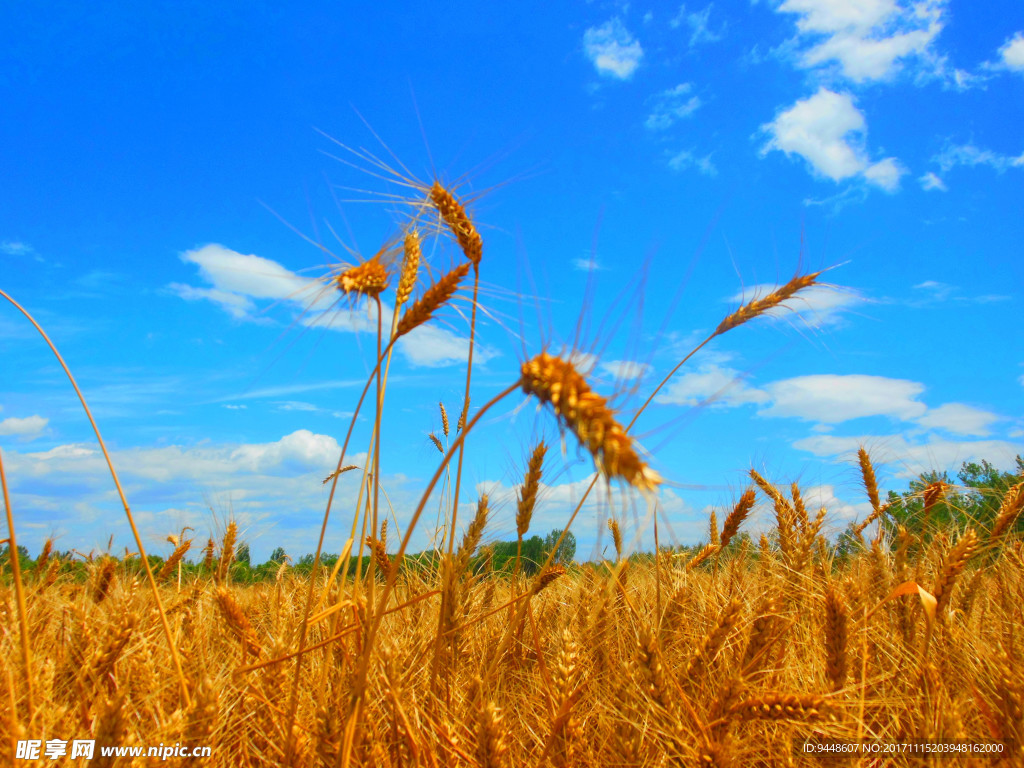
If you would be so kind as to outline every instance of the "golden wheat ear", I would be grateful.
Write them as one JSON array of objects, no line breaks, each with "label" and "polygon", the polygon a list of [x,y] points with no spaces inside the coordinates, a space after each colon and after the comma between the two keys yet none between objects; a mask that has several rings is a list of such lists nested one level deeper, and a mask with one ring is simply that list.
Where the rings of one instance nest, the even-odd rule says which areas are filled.
[{"label": "golden wheat ear", "polygon": [[347,295],[363,295],[375,300],[388,287],[389,273],[377,254],[370,259],[343,271],[335,279],[336,285],[341,292]]},{"label": "golden wheat ear", "polygon": [[525,394],[536,396],[541,403],[551,405],[560,422],[572,431],[579,441],[591,454],[599,470],[608,478],[620,478],[641,491],[654,491],[662,481],[661,476],[640,459],[633,442],[608,406],[606,399],[592,390],[590,386],[571,361],[543,352],[522,364],[520,384]]},{"label": "golden wheat ear", "polygon": [[472,220],[459,200],[436,180],[430,190],[429,197],[431,202],[436,208],[441,217],[451,230],[464,254],[475,269],[479,267],[482,256],[482,240]]},{"label": "golden wheat ear", "polygon": [[723,319],[715,331],[715,335],[719,335],[752,320],[781,305],[787,300],[796,297],[798,293],[818,284],[817,278],[823,273],[819,271],[803,275],[796,275],[787,283],[761,298],[757,298],[743,305]]}]

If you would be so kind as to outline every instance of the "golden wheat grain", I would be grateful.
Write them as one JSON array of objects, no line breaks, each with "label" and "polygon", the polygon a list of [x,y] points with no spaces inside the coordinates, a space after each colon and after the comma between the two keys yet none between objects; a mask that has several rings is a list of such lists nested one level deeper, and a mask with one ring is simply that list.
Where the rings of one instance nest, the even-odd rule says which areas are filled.
[{"label": "golden wheat grain", "polygon": [[704,637],[699,648],[691,658],[687,667],[686,675],[689,685],[697,685],[706,673],[722,647],[738,624],[743,603],[739,598],[733,598],[723,607],[714,624]]},{"label": "golden wheat grain", "polygon": [[540,441],[533,450],[529,459],[523,484],[518,493],[516,519],[517,536],[522,539],[528,531],[537,499],[543,463],[547,448],[545,441]]},{"label": "golden wheat grain", "polygon": [[158,580],[164,580],[171,576],[175,571],[178,565],[191,546],[192,540],[188,539],[181,542],[174,550],[162,567],[157,577]]},{"label": "golden wheat grain", "polygon": [[440,413],[442,421],[442,430],[445,437],[448,438],[449,436],[449,423],[447,413],[445,408],[443,402],[439,402]]},{"label": "golden wheat grain", "polygon": [[352,294],[363,295],[375,300],[388,286],[389,275],[387,269],[380,261],[380,254],[376,254],[371,258],[359,264],[342,271],[335,279],[338,290],[347,295]]},{"label": "golden wheat grain", "polygon": [[936,601],[935,611],[937,616],[942,616],[951,596],[952,590],[959,575],[978,547],[978,537],[973,528],[968,528],[961,536],[957,542],[944,557],[932,589],[932,594]]},{"label": "golden wheat grain", "polygon": [[742,700],[730,708],[731,714],[747,719],[791,720],[805,722],[813,722],[818,720],[835,718],[823,697],[810,694],[765,693]]},{"label": "golden wheat grain", "polygon": [[207,543],[203,550],[203,569],[208,573],[212,571],[213,569],[214,556],[216,544],[213,538],[209,538]]},{"label": "golden wheat grain", "polygon": [[1013,526],[1024,510],[1024,481],[1012,486],[1005,492],[999,509],[989,534],[989,541],[996,540]]},{"label": "golden wheat grain", "polygon": [[724,521],[720,537],[720,544],[724,549],[738,532],[740,526],[745,520],[754,506],[756,499],[756,492],[751,488],[747,488]]},{"label": "golden wheat grain", "polygon": [[475,226],[462,205],[454,195],[436,180],[430,190],[429,196],[431,201],[452,232],[466,257],[474,268],[478,268],[482,255],[482,240]]},{"label": "golden wheat grain", "polygon": [[873,511],[877,512],[880,507],[880,501],[876,475],[870,458],[866,450],[862,446],[858,450],[858,460],[865,490],[872,507]]},{"label": "golden wheat grain", "polygon": [[787,300],[817,283],[817,277],[822,273],[818,272],[794,276],[791,280],[762,298],[755,299],[742,306],[722,320],[716,330],[714,335],[720,335],[759,316],[780,305]]},{"label": "golden wheat grain", "polygon": [[622,556],[623,540],[620,526],[617,520],[610,516],[607,520],[607,526],[612,535],[614,548],[616,553],[616,559],[621,560]]},{"label": "golden wheat grain", "polygon": [[[106,701],[102,711],[97,721],[94,735],[97,742],[103,745],[124,745],[123,736],[127,719],[124,710],[124,703],[125,695],[124,691],[119,691]],[[115,764],[115,757],[111,755],[106,755],[102,753],[89,763],[98,768],[109,768]]]},{"label": "golden wheat grain", "polygon": [[53,543],[53,539],[48,537],[45,541],[42,549],[33,569],[33,576],[38,579],[47,567],[47,562],[51,554]]},{"label": "golden wheat grain", "polygon": [[239,638],[245,652],[259,658],[261,651],[260,642],[248,618],[235,600],[230,589],[224,586],[219,586],[215,592],[215,598],[229,629]]},{"label": "golden wheat grain", "polygon": [[396,338],[406,335],[419,326],[430,320],[434,312],[449,301],[458,288],[461,281],[468,273],[469,265],[462,264],[443,276],[424,292],[423,296],[412,304],[403,314],[396,327]]},{"label": "golden wheat grain", "polygon": [[756,610],[756,617],[750,628],[747,641],[739,667],[741,676],[751,676],[767,665],[767,659],[771,652],[774,644],[779,641],[782,634],[782,621],[780,617],[781,601],[778,595],[769,595],[761,600]]},{"label": "golden wheat grain", "polygon": [[328,475],[321,483],[325,485],[336,477],[355,469],[360,468],[356,465],[346,465]]},{"label": "golden wheat grain", "polygon": [[534,579],[531,589],[532,595],[537,595],[556,580],[567,573],[567,569],[563,566],[559,564],[555,564],[549,566],[541,571]]},{"label": "golden wheat grain", "polygon": [[411,296],[416,283],[421,256],[421,239],[418,230],[412,229],[406,233],[404,240],[404,254],[402,268],[396,293],[396,308],[407,302]]},{"label": "golden wheat grain", "polygon": [[508,765],[508,750],[507,735],[500,708],[491,700],[478,706],[477,719],[477,744],[476,755],[481,768],[503,768]]},{"label": "golden wheat grain", "polygon": [[[710,557],[720,551],[720,545],[709,543],[690,558],[685,566],[686,570],[692,570],[704,562]],[[682,557],[686,555],[678,555],[675,557]]]},{"label": "golden wheat grain", "polygon": [[848,635],[848,613],[844,601],[834,586],[830,584],[825,594],[825,619],[824,623],[826,655],[826,674],[834,690],[838,691],[844,686],[848,669],[847,649]]},{"label": "golden wheat grain", "polygon": [[661,482],[661,477],[639,458],[632,440],[626,433],[603,397],[592,390],[587,382],[570,361],[543,352],[522,364],[520,384],[525,394],[536,396],[541,403],[551,405],[560,422],[569,429],[590,452],[599,470],[609,479],[619,477],[640,490],[653,491]]},{"label": "golden wheat grain", "polygon": [[456,574],[460,573],[466,569],[481,540],[483,532],[487,522],[489,510],[489,499],[485,493],[479,499],[474,517],[467,528],[462,541],[457,551],[454,562]]},{"label": "golden wheat grain", "polygon": [[237,523],[232,519],[228,524],[222,541],[221,554],[217,570],[217,580],[222,581],[226,578],[235,555],[235,545],[237,537]]},{"label": "golden wheat grain", "polygon": [[552,673],[552,684],[554,696],[555,718],[552,727],[552,762],[558,768],[567,768],[574,765],[577,753],[580,749],[583,736],[579,719],[574,710],[580,692],[580,649],[569,629],[565,628],[561,633],[559,651]]},{"label": "golden wheat grain", "polygon": [[99,603],[103,601],[108,595],[115,578],[116,560],[112,557],[107,556],[101,560],[96,571],[95,582],[92,595],[94,602]]}]

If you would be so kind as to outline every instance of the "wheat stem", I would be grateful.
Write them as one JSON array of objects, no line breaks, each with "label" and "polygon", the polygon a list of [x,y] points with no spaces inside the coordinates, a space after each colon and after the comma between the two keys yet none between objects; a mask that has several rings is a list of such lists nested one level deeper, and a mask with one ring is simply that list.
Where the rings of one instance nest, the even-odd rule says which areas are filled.
[{"label": "wheat stem", "polygon": [[79,399],[96,436],[112,477],[131,529],[156,605],[177,676],[183,702],[187,706],[191,703],[188,687],[177,648],[166,615],[155,578],[145,552],[141,537],[105,443],[84,397],[68,366],[47,334],[30,313],[4,291],[0,288],[0,295],[9,302],[23,314],[41,335],[55,356],[67,376]]}]

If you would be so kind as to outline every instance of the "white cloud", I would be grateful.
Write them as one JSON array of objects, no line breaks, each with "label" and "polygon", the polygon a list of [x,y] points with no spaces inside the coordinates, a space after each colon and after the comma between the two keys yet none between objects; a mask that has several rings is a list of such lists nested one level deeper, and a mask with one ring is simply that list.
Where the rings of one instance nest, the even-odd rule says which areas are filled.
[{"label": "white cloud", "polygon": [[872,455],[876,463],[884,462],[893,466],[895,476],[906,479],[917,477],[924,471],[957,467],[964,462],[988,460],[999,468],[1011,469],[1014,465],[1014,456],[1024,451],[1024,444],[997,440],[963,441],[947,440],[931,435],[926,442],[912,442],[905,434],[884,436],[872,435],[851,436],[817,435],[794,441],[793,447],[820,457],[832,457],[841,462],[855,460],[857,449],[863,445],[873,445]]},{"label": "white cloud", "polygon": [[971,296],[955,295],[960,291],[959,287],[938,281],[928,280],[913,286],[914,290],[924,294],[920,298],[914,297],[904,302],[910,306],[920,307],[948,301],[952,301],[964,304],[986,304],[1007,300],[1011,297],[1006,295],[986,294]]},{"label": "white cloud", "polygon": [[980,148],[969,143],[962,145],[951,144],[938,154],[931,158],[931,162],[938,164],[943,172],[947,172],[954,167],[961,165],[971,167],[986,165],[1001,173],[1010,168],[1017,168],[1024,167],[1024,153],[1017,156],[1011,156]]},{"label": "white cloud", "polygon": [[[214,285],[210,289],[172,282],[169,288],[185,300],[210,300],[237,319],[251,320],[257,307],[253,299],[273,299],[289,305],[302,313],[298,321],[305,327],[326,329],[343,332],[375,332],[377,327],[375,305],[369,304],[364,308],[339,306],[336,292],[317,281],[301,277],[274,261],[255,255],[244,255],[215,243],[182,254],[182,260],[197,265],[202,277]],[[420,327],[399,342],[398,348],[411,364],[426,366],[442,366],[464,361],[468,350],[468,339],[438,325],[435,321]],[[475,351],[475,360],[483,363],[497,355],[493,349],[480,345]],[[385,328],[390,326],[393,309],[382,301],[382,322]]]},{"label": "white cloud", "polygon": [[900,179],[907,171],[895,158],[886,158],[869,166],[863,173],[864,177],[868,182],[877,186],[887,192],[892,193],[899,189]]},{"label": "white cloud", "polygon": [[224,408],[231,410],[245,410],[248,406],[244,404],[224,404]]},{"label": "white cloud", "polygon": [[866,124],[863,114],[857,109],[850,95],[837,93],[822,87],[813,95],[778,113],[773,122],[762,125],[761,130],[771,136],[761,150],[762,156],[773,150],[783,151],[787,155],[796,154],[804,158],[815,172],[836,181],[860,175],[869,183],[890,192],[898,188],[900,176],[906,172],[895,158],[887,158],[871,165],[864,147]]},{"label": "white cloud", "polygon": [[18,241],[4,241],[0,243],[0,253],[14,257],[30,257],[39,262],[45,261],[35,250],[32,246],[26,243]]},{"label": "white cloud", "polygon": [[278,410],[286,411],[311,412],[315,412],[320,410],[318,406],[304,401],[285,401],[283,402],[277,403]]},{"label": "white cloud", "polygon": [[854,520],[864,517],[872,511],[871,505],[869,501],[852,504],[843,500],[836,496],[834,486],[829,484],[800,488],[801,494],[809,513],[813,517],[819,509],[823,507],[827,509],[826,521],[843,529],[848,521]]},{"label": "white cloud", "polygon": [[639,380],[649,375],[653,371],[652,366],[642,363],[632,361],[618,360],[612,360],[600,363],[601,370],[617,380],[631,382]]},{"label": "white cloud", "polygon": [[709,155],[702,157],[697,157],[694,153],[689,150],[682,150],[671,157],[668,162],[669,168],[674,171],[682,171],[690,167],[695,167],[701,174],[711,177],[716,176],[718,172]]},{"label": "white cloud", "polygon": [[255,309],[255,303],[243,295],[217,289],[201,288],[179,283],[171,283],[168,287],[181,298],[187,301],[208,300],[218,305],[236,319],[248,318]]},{"label": "white cloud", "polygon": [[[417,328],[399,341],[398,347],[408,361],[414,365],[436,367],[464,363],[468,358],[469,340],[437,325],[427,324]],[[474,351],[474,364],[484,364],[498,355],[497,350],[482,344],[477,338]]]},{"label": "white cloud", "polygon": [[723,36],[723,31],[714,32],[710,29],[709,20],[713,4],[709,4],[702,11],[694,12],[687,12],[685,4],[680,6],[679,10],[669,23],[671,28],[675,29],[685,24],[690,28],[691,32],[689,43],[690,48],[702,43],[718,42]]},{"label": "white cloud", "polygon": [[776,149],[788,154],[796,153],[806,159],[816,171],[836,181],[853,176],[863,171],[866,166],[862,151],[849,143],[846,138],[850,133],[862,133],[866,127],[863,115],[856,108],[851,97],[821,88],[816,94],[806,99],[797,101],[792,107],[778,114],[773,122],[761,127],[769,132],[772,137],[761,153]]},{"label": "white cloud", "polygon": [[936,190],[943,191],[947,191],[947,187],[941,178],[937,176],[934,172],[927,172],[918,179],[922,187],[926,191]]},{"label": "white cloud", "polygon": [[990,425],[1001,419],[997,414],[960,403],[948,403],[933,409],[929,409],[922,417],[917,419],[917,423],[925,427],[933,429],[942,429],[959,435],[974,436],[988,436],[991,432]]},{"label": "white cloud", "polygon": [[770,383],[766,388],[772,399],[772,405],[759,411],[759,415],[767,417],[794,417],[819,423],[838,423],[857,418],[872,416],[887,416],[906,421],[924,416],[928,407],[916,399],[925,389],[924,385],[913,381],[857,374],[844,375],[821,374],[797,377]]},{"label": "white cloud", "polygon": [[595,354],[578,350],[573,350],[569,355],[569,359],[578,372],[584,376],[590,376],[593,372],[598,362],[598,356]]},{"label": "white cloud", "polygon": [[49,420],[37,415],[22,418],[12,417],[0,421],[0,436],[15,436],[24,441],[30,441],[38,438],[46,427]]},{"label": "white cloud", "polygon": [[1002,65],[1011,70],[1017,72],[1024,72],[1024,33],[1017,31],[1011,39],[1007,40],[999,50]]},{"label": "white cloud", "polygon": [[924,0],[907,6],[892,0],[786,0],[775,9],[780,13],[797,14],[797,30],[810,45],[801,51],[800,65],[805,68],[814,68],[834,63],[841,75],[855,82],[886,79],[895,74],[905,60],[917,58],[934,71],[943,61],[930,48],[943,28],[944,0]]},{"label": "white cloud", "polygon": [[645,125],[648,129],[657,131],[667,129],[673,125],[676,121],[691,116],[701,105],[701,100],[697,95],[688,96],[692,88],[691,83],[682,83],[658,94],[655,98],[655,107],[645,121]]},{"label": "white cloud", "polygon": [[245,445],[238,447],[229,455],[228,460],[239,469],[261,474],[271,474],[301,471],[320,471],[335,463],[340,452],[340,446],[335,438],[301,429],[272,443]]},{"label": "white cloud", "polygon": [[584,34],[584,45],[585,53],[600,74],[623,80],[630,78],[638,67],[644,53],[641,45],[624,26],[618,18],[614,18],[599,27],[588,28]]},{"label": "white cloud", "polygon": [[925,291],[932,295],[930,298],[936,301],[943,301],[950,297],[958,288],[942,282],[929,280],[913,286],[913,290]]},{"label": "white cloud", "polygon": [[[320,482],[336,467],[341,447],[334,437],[301,430],[267,443],[181,445],[114,450],[111,455],[147,543],[187,524],[205,533],[211,522],[207,500],[223,500],[244,529],[243,537],[256,543],[264,558],[279,542],[294,555],[314,550],[328,491]],[[5,463],[11,465],[13,503],[28,523],[39,522],[68,540],[68,546],[88,551],[91,546],[103,547],[112,533],[124,544],[132,537],[118,509],[106,464],[98,447],[91,444],[72,444],[32,453],[5,452]],[[411,494],[401,477],[385,477],[386,488],[399,513],[410,510]],[[354,507],[358,473],[351,473],[340,486],[334,509],[347,511]],[[338,514],[329,532],[333,542],[345,541],[350,519],[342,523],[343,514]],[[365,453],[347,456],[345,462],[363,466]]]},{"label": "white cloud", "polygon": [[210,283],[223,290],[254,298],[285,299],[292,298],[316,285],[315,281],[300,277],[275,261],[254,255],[245,255],[217,244],[210,244],[198,249],[188,251],[180,255],[183,261],[197,265],[202,276]]},{"label": "white cloud", "polygon": [[770,400],[769,394],[764,390],[751,387],[746,381],[743,374],[735,369],[713,363],[705,363],[694,372],[689,372],[674,378],[664,390],[655,399],[657,403],[696,406],[713,397],[711,404],[727,407],[733,407],[746,404],[763,404]]},{"label": "white cloud", "polygon": [[[825,285],[813,286],[801,291],[798,295],[767,311],[765,315],[771,317],[786,317],[794,314],[800,315],[803,320],[813,326],[819,326],[839,321],[842,310],[858,303],[863,300],[859,294],[850,290],[841,290]],[[765,296],[780,286],[772,284],[757,284],[747,288],[742,292],[731,296],[728,301],[734,304],[742,305],[757,297]]]},{"label": "white cloud", "polygon": [[572,265],[575,270],[588,272],[593,271],[602,271],[607,269],[599,263],[595,257],[588,256],[579,258],[572,259]]}]

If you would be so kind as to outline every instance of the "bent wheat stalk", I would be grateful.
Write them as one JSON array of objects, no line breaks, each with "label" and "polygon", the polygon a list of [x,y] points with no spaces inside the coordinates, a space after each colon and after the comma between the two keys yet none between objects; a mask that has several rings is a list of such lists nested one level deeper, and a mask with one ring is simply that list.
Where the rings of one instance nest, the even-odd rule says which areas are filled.
[{"label": "bent wheat stalk", "polygon": [[96,436],[115,485],[135,540],[136,547],[154,598],[179,683],[182,700],[186,707],[190,705],[191,699],[180,658],[166,614],[155,578],[143,545],[142,539],[104,441],[86,401],[73,375],[51,339],[30,313],[1,288],[0,295],[9,302],[24,315],[40,334],[55,356],[67,376],[79,399]]},{"label": "bent wheat stalk", "polygon": [[11,504],[3,466],[2,455],[0,453],[0,482],[6,514],[9,534],[7,542],[9,558],[14,582],[16,598],[18,608],[20,641],[23,660],[30,723],[34,716],[34,703],[32,691],[32,674],[31,653],[28,635],[28,618],[21,575],[19,550],[17,544]]}]

